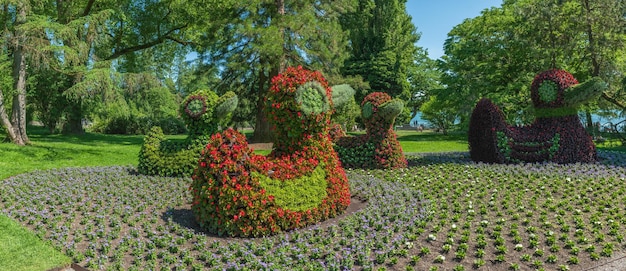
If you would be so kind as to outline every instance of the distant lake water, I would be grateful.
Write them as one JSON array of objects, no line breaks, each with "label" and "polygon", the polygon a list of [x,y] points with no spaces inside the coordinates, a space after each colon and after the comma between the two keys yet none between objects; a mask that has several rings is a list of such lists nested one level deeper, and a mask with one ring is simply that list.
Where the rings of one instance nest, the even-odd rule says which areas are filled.
[{"label": "distant lake water", "polygon": [[[617,111],[616,110],[616,115],[618,115],[618,117],[611,117],[603,116],[596,114],[592,114],[592,121],[595,123],[600,123],[601,126],[608,126],[610,122],[611,123],[616,124],[626,119],[625,117],[619,117],[619,115]],[[422,124],[426,126],[431,126],[431,123],[426,120],[425,121],[422,117],[422,113],[421,112],[417,112],[417,114],[411,119],[410,123],[409,123],[411,127],[416,127]],[[585,120],[584,115],[579,115],[581,120],[584,124]],[[622,128],[623,126],[625,124],[622,124]]]}]

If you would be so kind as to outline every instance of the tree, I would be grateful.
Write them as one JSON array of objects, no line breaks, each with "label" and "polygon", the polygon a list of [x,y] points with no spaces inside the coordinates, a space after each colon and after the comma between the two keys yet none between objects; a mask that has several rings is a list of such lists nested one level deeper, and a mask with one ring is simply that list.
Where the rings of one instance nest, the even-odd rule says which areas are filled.
[{"label": "tree", "polygon": [[[6,3],[2,6],[4,30],[2,39],[3,43],[2,46],[4,53],[8,58],[12,57],[13,87],[11,113],[10,120],[5,102],[7,100],[2,92],[10,93],[8,91],[0,90],[0,119],[11,141],[18,145],[24,145],[30,142],[26,132],[26,59],[28,52],[28,38],[23,27],[27,22],[27,16],[31,9],[29,1],[20,1],[13,5],[10,11],[8,7],[11,4]],[[12,16],[8,16],[10,12]]]},{"label": "tree", "polygon": [[[209,69],[221,68],[220,77],[222,81],[215,88],[220,93],[229,90],[236,91],[242,98],[242,104],[256,105],[252,118],[256,120],[253,141],[260,142],[269,142],[271,134],[270,127],[265,117],[263,97],[269,88],[271,79],[289,66],[301,65],[313,70],[320,70],[327,74],[338,73],[345,57],[346,41],[338,21],[338,16],[350,8],[352,0],[329,1],[309,0],[256,0],[244,2],[238,2],[219,11],[226,19],[218,29],[212,26],[203,30],[198,36],[196,49],[199,53],[199,60]],[[211,41],[217,37],[217,42]]]},{"label": "tree", "polygon": [[451,106],[451,102],[447,99],[436,96],[430,96],[428,100],[420,106],[420,110],[422,113],[422,118],[427,121],[431,123],[436,129],[442,131],[443,135],[447,135],[449,130],[454,126],[456,121],[459,117],[459,113]]},{"label": "tree", "polygon": [[[416,60],[418,48],[415,44],[419,39],[416,29],[406,11],[406,0],[367,0],[359,1],[355,10],[344,15],[341,20],[343,27],[349,30],[350,48],[350,57],[346,61],[342,74],[348,76],[361,75],[365,81],[369,82],[372,91],[380,91],[406,101],[411,98],[411,88],[409,80],[411,69]],[[359,103],[368,93],[357,93],[356,99]],[[408,116],[398,118],[401,123]]]},{"label": "tree", "polygon": [[[617,80],[608,78],[610,74],[622,74],[615,66],[614,58],[623,46],[618,46],[624,37],[620,32],[624,27],[624,1],[596,1],[574,0],[566,1],[512,0],[504,2],[502,7],[485,10],[478,17],[466,20],[451,30],[444,46],[445,55],[439,65],[443,73],[442,82],[446,87],[454,90],[451,105],[462,114],[462,119],[465,124],[475,102],[484,97],[489,98],[501,107],[510,122],[523,123],[531,119],[531,109],[529,105],[528,88],[535,74],[544,70],[555,68],[565,69],[574,74],[579,81],[584,81],[597,74],[613,86]],[[595,66],[593,58],[601,65]],[[592,5],[587,9],[585,3]],[[592,37],[601,37],[599,41]]]}]

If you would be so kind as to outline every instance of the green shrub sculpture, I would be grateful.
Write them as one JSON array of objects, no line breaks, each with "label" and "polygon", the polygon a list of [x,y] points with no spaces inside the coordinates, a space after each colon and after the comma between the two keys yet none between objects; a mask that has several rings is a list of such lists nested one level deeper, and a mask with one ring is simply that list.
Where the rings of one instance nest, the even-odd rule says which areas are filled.
[{"label": "green shrub sculpture", "polygon": [[579,105],[599,95],[607,86],[601,79],[593,78],[580,84],[571,74],[563,70],[552,69],[538,74],[534,79],[531,85],[531,97],[534,107],[536,119],[531,125],[523,126],[509,126],[505,121],[503,112],[488,99],[484,98],[478,102],[471,115],[468,137],[471,158],[478,162],[497,163],[542,162],[546,161],[560,163],[593,162],[597,160],[596,149],[591,137],[583,127],[577,114],[577,110]]},{"label": "green shrub sculpture", "polygon": [[301,67],[290,67],[283,73],[273,78],[271,87],[265,99],[266,113],[274,133],[273,151],[267,156],[254,154],[248,146],[244,135],[232,129],[214,134],[204,150],[192,177],[193,181],[190,188],[193,196],[192,209],[199,224],[210,233],[231,236],[267,236],[279,232],[302,227],[333,217],[343,212],[351,202],[348,180],[329,139],[330,118],[332,111],[331,90],[321,73],[306,70]]},{"label": "green shrub sculpture", "polygon": [[189,95],[181,104],[180,112],[188,130],[188,137],[183,141],[166,140],[162,129],[157,126],[152,127],[149,133],[144,137],[144,141],[139,154],[138,172],[145,175],[172,176],[191,176],[200,156],[202,150],[212,135],[218,131],[218,127],[226,124],[238,104],[238,97],[232,92],[228,92],[219,97],[214,92],[206,90],[200,90]]},{"label": "green shrub sculpture", "polygon": [[375,168],[384,169],[403,168],[407,166],[407,161],[393,129],[393,125],[396,117],[402,112],[404,105],[401,100],[393,99],[388,94],[381,92],[375,92],[366,96],[362,104],[362,117],[365,122],[366,134],[355,137],[350,136],[346,137],[342,137],[337,140],[334,147],[337,152],[344,167],[349,168]]}]

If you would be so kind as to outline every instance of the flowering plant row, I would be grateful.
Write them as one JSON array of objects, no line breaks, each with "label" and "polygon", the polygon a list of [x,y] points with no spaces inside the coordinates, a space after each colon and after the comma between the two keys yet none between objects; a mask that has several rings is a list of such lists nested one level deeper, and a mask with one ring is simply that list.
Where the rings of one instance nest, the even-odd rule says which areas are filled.
[{"label": "flowering plant row", "polygon": [[502,111],[488,99],[483,99],[477,104],[472,113],[468,138],[470,149],[472,160],[491,163],[532,162],[551,161],[559,163],[592,162],[597,160],[597,156],[594,143],[580,122],[575,106],[582,102],[581,97],[592,98],[603,90],[604,84],[596,78],[581,84],[568,72],[561,70],[548,70],[537,75],[531,85],[531,95],[536,112],[536,120],[529,126],[510,126],[506,124]]},{"label": "flowering plant row", "polygon": [[362,104],[362,116],[365,121],[366,134],[358,137],[341,137],[336,141],[335,148],[340,158],[343,165],[350,168],[382,168],[386,169],[397,168],[402,168],[407,166],[407,162],[400,145],[393,130],[393,125],[396,117],[402,112],[403,104],[401,100],[393,100],[388,94],[381,92],[375,92],[366,96]]},{"label": "flowering plant row", "polygon": [[266,236],[282,231],[301,227],[333,217],[344,211],[350,203],[350,192],[346,175],[333,148],[329,137],[330,117],[332,105],[331,91],[321,73],[293,67],[275,77],[266,98],[266,112],[274,132],[274,149],[268,156],[256,155],[248,146],[244,135],[231,129],[213,135],[203,152],[193,176],[192,190],[193,200],[192,208],[200,225],[212,233],[233,236]]}]

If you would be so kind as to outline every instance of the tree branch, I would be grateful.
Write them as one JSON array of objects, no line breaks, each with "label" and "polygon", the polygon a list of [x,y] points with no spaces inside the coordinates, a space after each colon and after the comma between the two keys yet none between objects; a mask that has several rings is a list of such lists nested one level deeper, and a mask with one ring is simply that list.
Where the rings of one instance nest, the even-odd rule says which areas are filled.
[{"label": "tree branch", "polygon": [[162,43],[166,41],[166,40],[170,40],[178,43],[184,45],[190,44],[189,42],[178,39],[170,35],[175,32],[179,30],[183,29],[187,27],[187,25],[183,25],[172,29],[163,35],[150,42],[124,48],[119,50],[115,50],[113,54],[105,58],[105,60],[110,60],[115,59],[126,54],[138,51],[152,47]]},{"label": "tree branch", "polygon": [[619,101],[614,98],[609,96],[604,92],[602,92],[602,98],[603,98],[613,104],[619,107],[623,110],[626,110],[626,105],[623,104]]},{"label": "tree branch", "polygon": [[89,0],[84,10],[82,15],[83,17],[89,15],[93,6],[93,5],[95,1],[96,0]]}]

